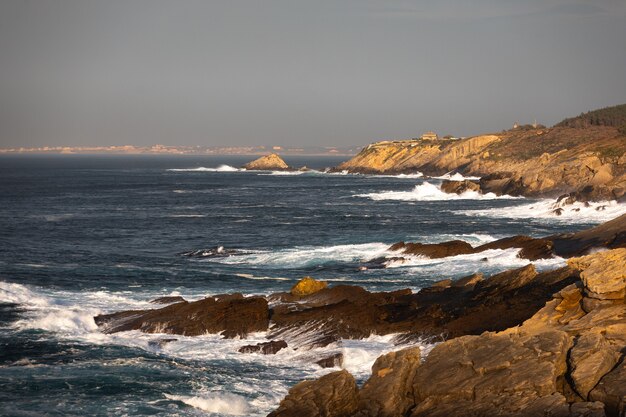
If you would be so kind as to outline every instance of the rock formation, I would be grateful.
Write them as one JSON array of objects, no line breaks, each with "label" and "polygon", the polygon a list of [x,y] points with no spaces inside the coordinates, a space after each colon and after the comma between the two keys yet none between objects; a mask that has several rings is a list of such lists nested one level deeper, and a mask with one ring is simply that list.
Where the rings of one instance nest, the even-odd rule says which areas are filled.
[{"label": "rock formation", "polygon": [[[457,337],[437,345],[422,363],[418,350],[407,349],[380,357],[372,368],[372,376],[356,394],[350,385],[345,396],[338,392],[332,397],[337,410],[351,410],[353,416],[515,416],[519,417],[546,416],[623,416],[626,411],[626,367],[624,357],[626,350],[626,249],[621,248],[569,260],[570,265],[582,278],[559,290],[544,306],[520,325],[498,332],[486,332],[479,335]],[[300,398],[315,398],[325,389],[330,389],[321,380],[296,385],[281,404],[280,413],[271,415],[307,417],[321,414],[295,406]],[[347,415],[333,413],[331,408],[323,416]],[[358,407],[354,409],[355,397]]]},{"label": "rock formation", "polygon": [[274,171],[289,170],[291,169],[279,155],[272,153],[273,154],[266,155],[259,158],[244,165],[243,168],[247,170],[267,170]]},{"label": "rock formation", "polygon": [[[428,175],[438,176],[453,171],[468,175],[482,177],[479,184],[481,192],[501,194],[556,197],[565,193],[573,193],[569,196],[580,201],[616,199],[625,199],[626,192],[626,130],[610,125],[570,124],[557,125],[551,128],[515,129],[495,134],[482,135],[460,140],[411,140],[378,142],[368,146],[353,158],[339,165],[336,169],[362,173],[396,174],[420,171]],[[464,184],[473,189],[474,185]]]}]

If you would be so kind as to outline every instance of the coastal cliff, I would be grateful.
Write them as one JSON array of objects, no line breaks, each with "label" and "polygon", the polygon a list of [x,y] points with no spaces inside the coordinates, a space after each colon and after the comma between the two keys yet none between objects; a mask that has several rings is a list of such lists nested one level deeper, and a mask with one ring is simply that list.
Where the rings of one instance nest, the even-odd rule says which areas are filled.
[{"label": "coastal cliff", "polygon": [[422,140],[388,141],[371,144],[350,160],[339,165],[336,169],[359,173],[400,174],[418,171],[428,175],[441,175],[453,171],[469,176],[482,176],[481,190],[498,194],[533,196],[556,196],[567,193],[580,191],[586,187],[594,187],[589,199],[621,199],[626,192],[626,111],[626,104],[599,111],[620,115],[611,119],[603,119],[599,116],[588,117],[582,114],[579,118],[568,119],[551,128],[526,126],[498,133],[482,135],[458,140]]}]

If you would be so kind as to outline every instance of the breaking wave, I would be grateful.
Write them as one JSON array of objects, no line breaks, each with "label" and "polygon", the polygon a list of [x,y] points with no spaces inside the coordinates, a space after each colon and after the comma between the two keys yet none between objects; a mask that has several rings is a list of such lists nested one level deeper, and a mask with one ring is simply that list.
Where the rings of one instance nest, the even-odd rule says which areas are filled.
[{"label": "breaking wave", "polygon": [[500,218],[522,219],[526,218],[541,219],[546,221],[570,223],[574,222],[589,223],[600,223],[608,221],[626,213],[626,204],[613,201],[590,203],[576,203],[569,205],[560,205],[551,200],[541,200],[534,203],[498,208],[481,209],[461,210],[456,212],[470,216],[478,216]]},{"label": "breaking wave", "polygon": [[248,415],[250,412],[250,408],[246,399],[238,395],[227,393],[215,393],[210,395],[190,396],[164,394],[166,398],[175,401],[179,401],[185,404],[209,413],[215,413],[231,415]]},{"label": "breaking wave", "polygon": [[355,244],[315,247],[298,247],[275,251],[261,251],[253,253],[232,256],[224,258],[215,259],[216,262],[231,264],[264,265],[274,267],[291,267],[295,268],[313,266],[336,262],[355,262],[366,261],[373,258],[378,257],[386,253],[390,245],[385,243],[376,242],[376,243]]},{"label": "breaking wave", "polygon": [[443,192],[438,185],[427,182],[415,186],[414,190],[408,191],[385,191],[377,193],[358,194],[353,197],[368,198],[375,201],[393,200],[398,201],[435,201],[458,200],[482,200],[505,199],[519,199],[524,197],[502,196],[498,196],[492,193],[483,194],[475,191],[469,191],[459,194]]},{"label": "breaking wave", "polygon": [[245,170],[237,168],[227,165],[221,165],[216,168],[199,167],[195,168],[170,169],[166,171],[177,172],[234,172],[245,171]]},{"label": "breaking wave", "polygon": [[455,173],[453,174],[450,172],[440,176],[436,177],[432,177],[430,178],[445,180],[460,181],[469,180],[473,180],[475,181],[480,179],[482,177],[472,176],[464,176],[459,173]]}]

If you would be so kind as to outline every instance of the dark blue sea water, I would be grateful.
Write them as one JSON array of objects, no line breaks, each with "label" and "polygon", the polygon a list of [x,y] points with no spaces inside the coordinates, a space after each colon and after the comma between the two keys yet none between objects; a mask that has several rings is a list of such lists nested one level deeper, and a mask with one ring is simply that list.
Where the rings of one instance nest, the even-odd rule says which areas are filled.
[{"label": "dark blue sea water", "polygon": [[[306,166],[320,170],[302,173],[250,172],[233,170],[252,158],[246,157],[132,156],[4,156],[0,157],[0,415],[266,415],[296,381],[328,372],[310,364],[310,353],[287,349],[272,357],[236,353],[239,346],[264,339],[264,334],[251,335],[249,340],[222,340],[216,335],[185,337],[161,347],[153,342],[163,336],[128,332],[109,336],[99,333],[92,316],[123,309],[155,307],[147,302],[158,296],[178,294],[190,299],[226,292],[265,294],[289,289],[299,278],[308,275],[334,283],[359,284],[371,290],[418,289],[438,279],[463,276],[478,271],[491,273],[526,264],[512,250],[438,260],[412,259],[404,263],[389,262],[386,269],[360,269],[368,259],[393,255],[386,250],[390,244],[401,240],[427,242],[460,239],[476,244],[515,234],[537,236],[579,230],[626,212],[623,206],[611,204],[601,212],[594,208],[569,209],[560,218],[550,213],[552,202],[476,195],[448,196],[438,190],[440,179],[423,179],[415,175],[391,177],[322,173],[323,168],[336,165],[342,158],[285,158],[292,166]],[[346,368],[363,380],[376,356],[393,348],[390,337],[374,336],[364,341],[343,341]],[[233,254],[227,257],[187,257],[181,253],[221,247]],[[564,263],[560,258],[539,262],[538,268],[552,268]]]}]

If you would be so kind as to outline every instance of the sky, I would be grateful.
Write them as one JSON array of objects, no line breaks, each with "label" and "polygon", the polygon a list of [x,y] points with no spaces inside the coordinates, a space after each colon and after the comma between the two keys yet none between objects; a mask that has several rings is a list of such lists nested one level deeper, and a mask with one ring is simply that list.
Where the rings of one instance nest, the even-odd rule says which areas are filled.
[{"label": "sky", "polygon": [[611,0],[223,0],[0,0],[0,147],[146,145],[246,146],[251,145],[306,146],[356,146],[379,140],[419,137],[425,130],[462,137],[509,128],[514,122],[551,124],[591,109],[626,103],[626,0]]}]

